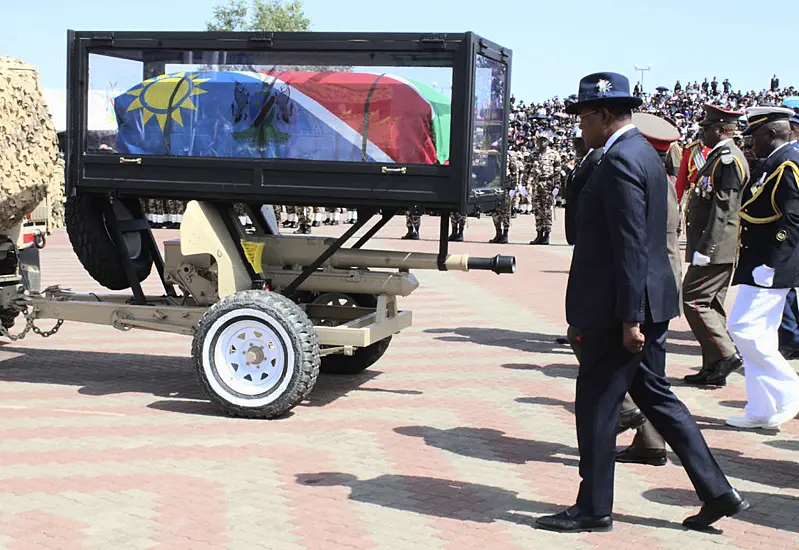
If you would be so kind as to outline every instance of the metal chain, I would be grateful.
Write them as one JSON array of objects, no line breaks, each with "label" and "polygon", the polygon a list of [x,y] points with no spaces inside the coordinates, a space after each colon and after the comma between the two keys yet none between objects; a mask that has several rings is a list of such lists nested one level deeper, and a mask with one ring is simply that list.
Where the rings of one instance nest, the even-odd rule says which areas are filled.
[{"label": "metal chain", "polygon": [[26,321],[26,326],[18,335],[12,335],[9,330],[0,324],[0,336],[7,338],[13,342],[21,340],[26,337],[29,332],[32,331],[36,334],[44,338],[52,336],[56,334],[64,323],[62,319],[57,320],[55,325],[51,330],[43,331],[34,325],[35,317],[34,312],[30,311],[26,311],[24,314]]}]

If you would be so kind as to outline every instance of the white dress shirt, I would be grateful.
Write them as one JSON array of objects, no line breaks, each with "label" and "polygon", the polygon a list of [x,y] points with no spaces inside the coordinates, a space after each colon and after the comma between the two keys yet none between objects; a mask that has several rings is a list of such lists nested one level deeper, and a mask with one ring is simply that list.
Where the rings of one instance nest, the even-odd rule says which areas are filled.
[{"label": "white dress shirt", "polygon": [[633,124],[628,124],[618,130],[613,134],[609,137],[603,149],[603,154],[608,151],[618,138],[627,132],[636,128]]}]

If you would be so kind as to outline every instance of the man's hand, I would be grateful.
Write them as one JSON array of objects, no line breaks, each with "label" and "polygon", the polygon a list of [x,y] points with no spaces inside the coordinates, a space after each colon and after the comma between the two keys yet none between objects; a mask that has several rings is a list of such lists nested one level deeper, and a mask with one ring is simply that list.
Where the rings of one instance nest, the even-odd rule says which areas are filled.
[{"label": "man's hand", "polygon": [[644,350],[645,338],[641,331],[638,323],[631,324],[627,323],[623,323],[623,345],[629,352],[635,354],[639,353]]},{"label": "man's hand", "polygon": [[775,270],[767,265],[760,265],[753,270],[752,274],[754,282],[759,286],[769,288],[773,285]]},{"label": "man's hand", "polygon": [[704,266],[709,265],[711,258],[702,254],[697,251],[693,253],[692,265],[699,266]]}]

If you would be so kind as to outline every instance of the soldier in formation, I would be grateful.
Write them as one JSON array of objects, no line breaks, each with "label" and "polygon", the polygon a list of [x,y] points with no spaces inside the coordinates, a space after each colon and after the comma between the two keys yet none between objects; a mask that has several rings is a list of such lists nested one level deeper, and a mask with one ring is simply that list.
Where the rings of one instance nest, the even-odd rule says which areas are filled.
[{"label": "soldier in formation", "polygon": [[541,245],[549,245],[554,201],[553,191],[561,176],[561,158],[558,152],[552,147],[553,137],[551,132],[541,132],[536,136],[537,146],[534,164],[535,173],[534,188],[534,212],[536,224],[537,236],[530,244]]},{"label": "soldier in formation", "polygon": [[524,169],[523,156],[522,151],[510,150],[507,157],[506,180],[506,187],[501,195],[496,208],[492,216],[496,234],[489,242],[504,244],[508,243],[508,234],[512,218],[513,202],[518,201],[519,189],[523,183]]}]

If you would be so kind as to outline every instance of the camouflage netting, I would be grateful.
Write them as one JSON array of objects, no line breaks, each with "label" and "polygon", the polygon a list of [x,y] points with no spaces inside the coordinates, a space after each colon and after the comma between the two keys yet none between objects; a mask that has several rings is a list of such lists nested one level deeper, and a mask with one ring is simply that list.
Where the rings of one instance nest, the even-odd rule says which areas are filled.
[{"label": "camouflage netting", "polygon": [[60,158],[56,130],[43,95],[39,86],[38,71],[32,66],[8,57],[0,57],[0,231],[9,229],[33,211],[47,197],[51,204],[51,223],[56,227],[63,226],[64,165]]}]

